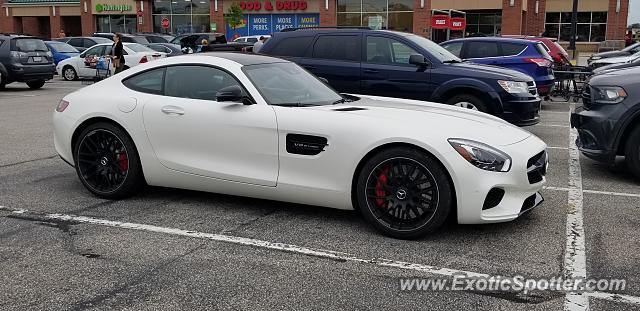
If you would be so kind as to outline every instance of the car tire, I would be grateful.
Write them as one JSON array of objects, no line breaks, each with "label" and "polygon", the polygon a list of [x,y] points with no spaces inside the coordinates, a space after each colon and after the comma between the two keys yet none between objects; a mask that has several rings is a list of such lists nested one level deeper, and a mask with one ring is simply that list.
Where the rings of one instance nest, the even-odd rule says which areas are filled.
[{"label": "car tire", "polygon": [[366,161],[359,173],[356,180],[355,195],[357,207],[366,220],[384,235],[395,238],[404,239],[414,239],[423,237],[435,231],[444,224],[452,208],[452,203],[455,196],[446,170],[436,158],[426,152],[406,147],[394,147],[379,152]]},{"label": "car tire", "polygon": [[137,150],[133,141],[123,129],[110,123],[101,122],[89,126],[81,132],[73,149],[73,155],[77,175],[84,186],[92,193],[98,197],[105,199],[121,199],[129,197],[137,193],[145,186],[145,182],[140,161]]},{"label": "car tire", "polygon": [[67,81],[74,81],[78,79],[78,76],[76,70],[71,66],[64,66],[62,70],[62,77]]},{"label": "car tire", "polygon": [[39,81],[34,81],[26,82],[26,83],[30,89],[39,89],[43,87],[45,83],[45,81],[43,80],[37,80]]},{"label": "car tire", "polygon": [[482,102],[479,98],[473,95],[465,94],[459,94],[461,95],[456,95],[447,100],[446,104],[459,107],[466,108],[471,110],[475,110],[487,113],[490,113],[490,111],[486,104]]},{"label": "car tire", "polygon": [[627,138],[625,154],[625,160],[628,167],[634,176],[640,179],[640,126],[636,126],[636,128],[632,130],[631,134]]}]

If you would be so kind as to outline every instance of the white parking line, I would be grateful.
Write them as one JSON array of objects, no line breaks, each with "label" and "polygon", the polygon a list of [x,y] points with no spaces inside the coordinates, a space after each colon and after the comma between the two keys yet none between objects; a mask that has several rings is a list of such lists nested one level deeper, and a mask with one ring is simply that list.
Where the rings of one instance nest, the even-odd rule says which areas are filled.
[{"label": "white parking line", "polygon": [[[586,253],[585,236],[583,224],[583,198],[581,169],[579,159],[579,151],[577,147],[574,143],[577,137],[577,131],[571,127],[569,130],[569,184],[567,213],[566,234],[567,238],[566,243],[564,265],[564,276],[575,279],[579,278],[586,279]],[[583,294],[567,293],[565,297],[564,309],[567,311],[589,310],[589,301],[587,296]]]},{"label": "white parking line", "polygon": [[[636,197],[640,198],[640,194],[634,193],[627,193],[613,192],[605,191],[593,190],[583,189],[582,192],[584,193],[593,194],[608,195],[613,196],[632,197]],[[553,191],[569,192],[571,190],[568,188],[560,187],[546,186],[542,189]]]},{"label": "white parking line", "polygon": [[565,147],[549,146],[547,146],[547,149],[558,150],[569,150],[569,148]]},{"label": "white parking line", "polygon": [[571,128],[570,127],[569,125],[555,124],[550,124],[540,123],[533,126],[551,127],[567,128]]}]

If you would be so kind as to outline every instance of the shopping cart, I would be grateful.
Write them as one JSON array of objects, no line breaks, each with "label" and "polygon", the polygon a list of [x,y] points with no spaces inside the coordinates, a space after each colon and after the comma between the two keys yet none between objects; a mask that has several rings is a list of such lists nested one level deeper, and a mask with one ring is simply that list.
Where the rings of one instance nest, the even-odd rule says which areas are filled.
[{"label": "shopping cart", "polygon": [[95,75],[92,79],[88,80],[83,80],[82,83],[86,85],[95,83],[109,77],[112,73],[111,66],[111,62],[112,62],[110,57],[90,57],[85,58],[85,66],[90,68],[95,69]]}]

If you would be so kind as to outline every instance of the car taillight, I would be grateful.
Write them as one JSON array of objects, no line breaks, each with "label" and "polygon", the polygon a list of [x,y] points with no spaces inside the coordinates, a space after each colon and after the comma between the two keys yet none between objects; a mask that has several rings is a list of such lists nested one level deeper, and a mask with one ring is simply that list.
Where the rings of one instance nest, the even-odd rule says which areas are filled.
[{"label": "car taillight", "polygon": [[541,67],[551,67],[552,63],[551,61],[545,58],[525,58],[525,61],[533,63]]},{"label": "car taillight", "polygon": [[57,112],[62,112],[68,107],[69,103],[68,101],[62,100],[61,100],[58,105],[56,109]]},{"label": "car taillight", "polygon": [[148,62],[147,56],[144,56],[140,59],[139,63],[144,63]]}]

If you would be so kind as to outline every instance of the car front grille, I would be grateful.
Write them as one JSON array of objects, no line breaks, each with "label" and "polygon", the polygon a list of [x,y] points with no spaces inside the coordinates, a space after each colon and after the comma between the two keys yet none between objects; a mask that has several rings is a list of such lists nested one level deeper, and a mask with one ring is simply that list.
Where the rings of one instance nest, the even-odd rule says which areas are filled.
[{"label": "car front grille", "polygon": [[542,181],[544,176],[546,175],[546,171],[547,155],[546,151],[543,151],[530,158],[527,164],[527,176],[530,184],[534,184]]},{"label": "car front grille", "polygon": [[582,96],[583,106],[586,110],[589,110],[591,106],[591,87],[587,84],[585,84],[583,88]]}]

